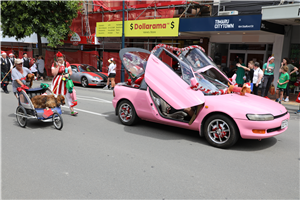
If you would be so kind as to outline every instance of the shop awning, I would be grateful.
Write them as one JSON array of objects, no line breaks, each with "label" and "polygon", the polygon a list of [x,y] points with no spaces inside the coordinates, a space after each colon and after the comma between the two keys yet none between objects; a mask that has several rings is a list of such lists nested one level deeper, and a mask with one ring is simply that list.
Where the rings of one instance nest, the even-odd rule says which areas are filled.
[{"label": "shop awning", "polygon": [[285,25],[300,25],[300,3],[295,3],[297,4],[278,5],[274,6],[270,6],[262,7],[262,20],[266,20],[266,21],[278,24]]}]

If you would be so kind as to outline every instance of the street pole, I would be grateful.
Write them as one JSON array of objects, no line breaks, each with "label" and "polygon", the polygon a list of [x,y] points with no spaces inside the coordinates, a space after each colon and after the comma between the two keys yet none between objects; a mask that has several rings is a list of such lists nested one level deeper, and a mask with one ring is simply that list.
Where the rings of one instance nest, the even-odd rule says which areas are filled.
[{"label": "street pole", "polygon": [[[125,0],[123,0],[122,15],[122,50],[124,47],[125,40],[124,29],[124,25],[125,27],[124,21],[125,9],[124,11],[125,4]],[[121,66],[122,64],[121,69],[121,82],[124,82],[124,66],[122,62],[122,59],[121,62]]]}]

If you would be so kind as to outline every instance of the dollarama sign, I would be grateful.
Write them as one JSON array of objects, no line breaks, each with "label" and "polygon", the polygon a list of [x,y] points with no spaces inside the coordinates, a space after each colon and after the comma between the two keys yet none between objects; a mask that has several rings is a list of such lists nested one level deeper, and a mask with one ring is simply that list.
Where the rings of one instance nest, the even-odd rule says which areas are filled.
[{"label": "dollarama sign", "polygon": [[[127,37],[177,37],[179,28],[179,18],[165,18],[167,19],[144,20],[135,20],[125,21],[125,25],[124,29],[126,38]],[[122,21],[116,22],[97,22],[97,30],[96,37],[122,37]]]}]

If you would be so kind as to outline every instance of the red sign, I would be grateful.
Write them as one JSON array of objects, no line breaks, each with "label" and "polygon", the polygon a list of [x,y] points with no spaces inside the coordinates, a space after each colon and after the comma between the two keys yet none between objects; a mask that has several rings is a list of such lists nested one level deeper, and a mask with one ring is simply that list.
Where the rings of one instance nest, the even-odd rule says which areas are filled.
[{"label": "red sign", "polygon": [[222,56],[221,64],[222,63],[226,63],[227,59],[227,56]]}]

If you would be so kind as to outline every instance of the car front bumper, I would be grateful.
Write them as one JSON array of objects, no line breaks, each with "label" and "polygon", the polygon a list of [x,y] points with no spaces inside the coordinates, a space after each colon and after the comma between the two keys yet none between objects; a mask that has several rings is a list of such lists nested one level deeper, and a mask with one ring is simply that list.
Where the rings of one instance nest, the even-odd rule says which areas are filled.
[{"label": "car front bumper", "polygon": [[[288,120],[290,117],[289,113],[288,113],[282,117],[269,121],[251,121],[247,119],[235,119],[235,121],[240,131],[240,134],[243,139],[260,139],[269,138],[277,135],[282,133],[287,130],[288,127],[281,129],[281,125],[284,120]],[[265,133],[254,133],[253,130],[265,130]]]},{"label": "car front bumper", "polygon": [[89,85],[92,86],[105,86],[107,82],[102,81],[98,80],[91,80],[90,82],[89,80]]}]

